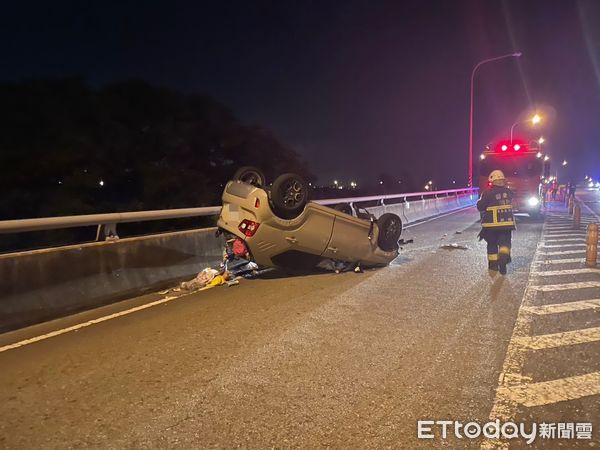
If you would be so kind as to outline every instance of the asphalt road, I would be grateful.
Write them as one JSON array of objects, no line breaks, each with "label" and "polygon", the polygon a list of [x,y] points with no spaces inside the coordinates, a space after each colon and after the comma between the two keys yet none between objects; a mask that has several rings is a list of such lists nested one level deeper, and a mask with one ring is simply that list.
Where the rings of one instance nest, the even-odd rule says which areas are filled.
[{"label": "asphalt road", "polygon": [[[530,305],[525,289],[541,277],[529,271],[549,270],[540,263],[542,223],[522,219],[514,236],[513,262],[506,277],[488,274],[484,244],[476,241],[478,213],[470,209],[408,228],[402,237],[416,239],[390,267],[363,273],[322,274],[298,277],[242,280],[239,286],[213,288],[0,353],[0,447],[5,448],[268,448],[478,448],[482,441],[451,438],[428,440],[417,439],[417,420],[448,420],[487,422],[491,416],[532,420],[593,421],[598,415],[598,394],[526,409],[521,405],[523,384],[499,382],[499,375],[509,373],[516,340],[522,337],[514,326]],[[543,380],[598,372],[598,342],[592,339],[536,363],[529,351],[518,370]],[[141,306],[164,299],[164,295],[155,294],[0,336],[0,347]],[[524,331],[544,335],[577,327],[598,328],[598,308],[593,307],[572,312],[546,315]],[[578,300],[596,292],[592,287],[580,295],[543,292],[548,303]],[[557,281],[572,280],[598,280],[597,274],[565,275]],[[441,249],[447,243],[466,245],[467,249]],[[564,221],[558,208],[548,221]],[[598,429],[586,444],[598,443]],[[567,267],[582,267],[576,261]],[[521,389],[518,399],[512,389]]]}]

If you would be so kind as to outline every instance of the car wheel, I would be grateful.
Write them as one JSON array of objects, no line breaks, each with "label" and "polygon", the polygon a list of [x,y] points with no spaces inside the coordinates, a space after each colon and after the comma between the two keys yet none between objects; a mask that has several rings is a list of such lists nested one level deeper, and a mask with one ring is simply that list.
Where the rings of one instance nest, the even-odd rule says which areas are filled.
[{"label": "car wheel", "polygon": [[353,211],[351,205],[348,203],[338,203],[340,204],[336,204],[333,208],[337,211],[350,215],[353,215]]},{"label": "car wheel", "polygon": [[245,183],[253,185],[257,187],[263,187],[266,183],[266,179],[264,174],[261,170],[251,166],[245,166],[238,169],[235,173],[232,179],[235,181],[241,181]]},{"label": "car wheel", "polygon": [[309,199],[309,191],[307,182],[299,175],[288,173],[280,176],[274,181],[270,193],[271,205],[275,214],[284,219],[291,219],[296,217],[303,211],[305,206]]},{"label": "car wheel", "polygon": [[377,219],[377,223],[379,231],[378,238],[378,246],[385,251],[393,251],[398,249],[398,243],[402,230],[402,221],[398,215],[390,213],[386,213]]}]

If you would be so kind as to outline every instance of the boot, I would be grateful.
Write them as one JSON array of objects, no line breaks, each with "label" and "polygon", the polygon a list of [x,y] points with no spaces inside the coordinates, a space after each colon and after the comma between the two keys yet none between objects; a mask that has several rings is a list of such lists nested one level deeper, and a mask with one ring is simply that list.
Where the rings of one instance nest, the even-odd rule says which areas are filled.
[{"label": "boot", "polygon": [[500,254],[498,264],[500,274],[505,275],[507,272],[507,265],[510,261],[510,255],[508,254]]}]

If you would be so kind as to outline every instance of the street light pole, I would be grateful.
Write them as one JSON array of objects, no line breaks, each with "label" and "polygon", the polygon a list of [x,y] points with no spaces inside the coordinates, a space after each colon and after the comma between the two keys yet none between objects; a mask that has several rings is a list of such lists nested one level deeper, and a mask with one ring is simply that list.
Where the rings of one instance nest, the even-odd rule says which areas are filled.
[{"label": "street light pole", "polygon": [[[518,121],[514,123],[511,127],[510,132],[510,142],[512,145],[513,141],[513,131],[515,126],[522,123],[526,123],[530,121],[531,120],[528,120],[524,121]],[[540,122],[541,118],[538,114],[536,114],[532,117],[531,121],[533,125],[535,125]],[[541,140],[540,144],[543,143],[543,138],[540,138]]]},{"label": "street light pole", "polygon": [[473,175],[473,103],[474,83],[474,79],[477,69],[483,64],[507,58],[512,57],[519,57],[523,54],[520,52],[516,52],[514,53],[508,54],[492,58],[490,58],[480,61],[473,69],[471,74],[470,87],[470,104],[469,127],[469,166],[468,183],[468,187],[472,187]]},{"label": "street light pole", "polygon": [[516,122],[511,126],[510,133],[510,142],[512,146],[513,140],[513,133],[514,127],[518,124],[523,122]]}]

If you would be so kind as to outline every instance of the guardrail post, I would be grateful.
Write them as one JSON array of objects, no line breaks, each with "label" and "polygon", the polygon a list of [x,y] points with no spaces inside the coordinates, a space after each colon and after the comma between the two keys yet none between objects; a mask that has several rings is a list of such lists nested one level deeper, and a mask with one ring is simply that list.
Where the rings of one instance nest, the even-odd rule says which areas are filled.
[{"label": "guardrail post", "polygon": [[99,224],[97,230],[96,241],[106,241],[117,240],[120,238],[117,234],[117,223],[108,223],[106,224]]},{"label": "guardrail post", "polygon": [[597,264],[597,257],[598,235],[598,223],[592,223],[587,226],[586,247],[586,267],[595,267]]},{"label": "guardrail post", "polygon": [[581,217],[581,208],[579,204],[574,205],[574,216],[573,227],[576,231],[580,229]]}]

